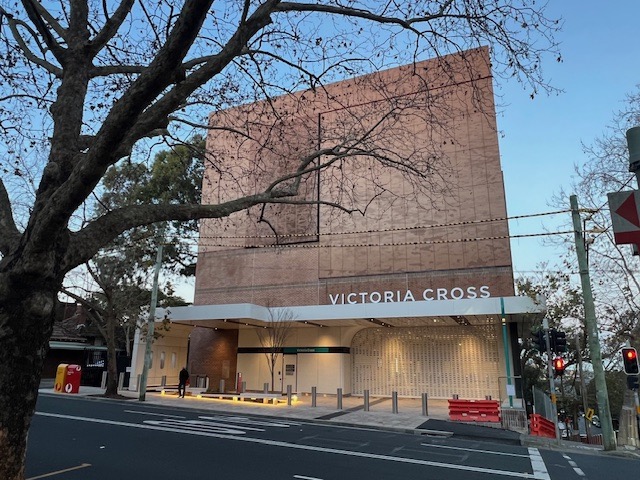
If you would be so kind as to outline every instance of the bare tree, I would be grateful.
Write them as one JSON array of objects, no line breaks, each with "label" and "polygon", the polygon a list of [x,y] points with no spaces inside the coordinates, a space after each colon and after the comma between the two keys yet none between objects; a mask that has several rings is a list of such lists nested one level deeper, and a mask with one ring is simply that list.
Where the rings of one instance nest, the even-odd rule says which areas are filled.
[{"label": "bare tree", "polygon": [[274,376],[275,368],[277,360],[282,354],[295,320],[295,316],[291,310],[286,308],[275,309],[275,314],[273,308],[269,308],[269,326],[255,330],[261,345],[265,350],[264,354],[266,357],[271,378],[271,390],[275,392]]},{"label": "bare tree", "polygon": [[[599,324],[608,334],[603,336],[604,358],[616,358],[621,347],[628,341],[640,348],[640,304],[638,300],[640,292],[640,273],[638,267],[638,257],[634,257],[630,246],[615,244],[607,198],[608,193],[634,189],[638,188],[633,174],[629,172],[629,158],[625,130],[640,125],[640,86],[633,93],[628,95],[623,109],[616,113],[602,136],[583,146],[586,159],[581,165],[576,165],[571,187],[573,192],[578,192],[580,205],[584,209],[583,216],[585,230],[594,232],[587,235],[586,243]],[[567,246],[568,252],[565,266],[567,270],[575,269],[575,253],[571,238]],[[552,199],[553,204],[566,209],[568,195],[563,190]]]},{"label": "bare tree", "polygon": [[[301,90],[321,91],[325,82],[429,57],[439,57],[490,44],[494,74],[518,78],[534,93],[546,87],[539,68],[546,54],[558,55],[553,36],[560,23],[544,16],[544,8],[525,0],[428,0],[400,2],[367,2],[327,0],[316,2],[267,0],[260,1],[160,0],[154,2],[65,0],[46,2],[0,0],[0,307],[0,479],[23,479],[27,434],[36,403],[41,371],[52,329],[57,296],[66,273],[92,258],[99,249],[122,233],[135,227],[169,220],[182,221],[204,218],[221,218],[256,205],[296,202],[300,178],[325,168],[338,180],[343,163],[365,159],[413,178],[413,186],[426,189],[439,164],[423,152],[401,157],[366,133],[402,112],[386,111],[381,119],[358,123],[359,113],[344,116],[344,131],[327,144],[300,152],[295,167],[272,172],[257,158],[255,168],[263,168],[271,180],[250,191],[237,187],[232,198],[204,200],[203,204],[149,203],[111,209],[97,218],[85,219],[84,210],[108,168],[120,161],[152,156],[154,145],[189,136],[196,127],[251,137],[253,131],[204,121],[208,113],[259,100],[269,105],[275,96]],[[342,196],[321,201],[351,212],[359,207],[341,204]],[[233,168],[212,158],[212,166],[233,177]],[[465,78],[473,80],[476,64],[468,61]],[[425,105],[438,95],[423,95]],[[427,93],[436,85],[424,85]]]}]

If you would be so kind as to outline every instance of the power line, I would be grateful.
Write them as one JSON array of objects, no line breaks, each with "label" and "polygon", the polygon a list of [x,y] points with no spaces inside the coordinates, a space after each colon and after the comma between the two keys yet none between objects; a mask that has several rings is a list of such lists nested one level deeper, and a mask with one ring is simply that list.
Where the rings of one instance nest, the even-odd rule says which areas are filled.
[{"label": "power line", "polygon": [[375,229],[341,232],[328,232],[319,234],[315,233],[287,234],[275,235],[245,235],[241,236],[217,235],[201,235],[197,238],[204,239],[253,239],[286,238],[312,237],[321,236],[350,235],[377,233],[388,233],[427,229],[466,226],[519,219],[561,214],[570,212],[569,209],[556,211],[539,213],[506,217],[502,217],[487,219],[464,221],[430,225],[424,225],[383,229]]}]

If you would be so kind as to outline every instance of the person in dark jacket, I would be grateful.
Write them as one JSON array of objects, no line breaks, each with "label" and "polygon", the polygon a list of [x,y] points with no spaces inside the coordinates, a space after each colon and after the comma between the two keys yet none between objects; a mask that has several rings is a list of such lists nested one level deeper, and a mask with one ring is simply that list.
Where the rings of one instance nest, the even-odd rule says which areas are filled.
[{"label": "person in dark jacket", "polygon": [[178,396],[183,398],[185,397],[186,387],[187,383],[189,379],[189,374],[185,366],[179,373]]}]

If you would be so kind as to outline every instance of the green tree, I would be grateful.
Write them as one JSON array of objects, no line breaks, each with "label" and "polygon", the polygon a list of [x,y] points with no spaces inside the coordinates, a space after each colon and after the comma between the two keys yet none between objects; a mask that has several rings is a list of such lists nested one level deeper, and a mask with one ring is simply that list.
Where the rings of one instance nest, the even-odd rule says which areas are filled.
[{"label": "green tree", "polygon": [[[493,74],[521,80],[534,94],[547,86],[539,70],[547,55],[558,56],[553,36],[560,23],[545,17],[543,6],[520,0],[460,0],[389,2],[324,1],[308,2],[269,0],[262,1],[158,0],[151,13],[144,2],[130,0],[95,2],[76,0],[45,2],[0,0],[0,254],[0,479],[22,480],[27,434],[36,403],[38,386],[59,292],[66,274],[89,260],[127,230],[161,222],[221,218],[257,205],[302,202],[298,196],[303,179],[322,171],[339,183],[334,196],[317,201],[350,212],[358,210],[338,168],[368,156],[381,169],[405,173],[419,195],[435,195],[433,179],[445,163],[434,145],[425,144],[409,158],[394,152],[384,126],[407,112],[406,102],[413,101],[412,114],[421,113],[425,122],[438,126],[429,115],[442,97],[427,89],[427,95],[388,103],[369,113],[380,117],[361,122],[361,115],[345,115],[344,134],[321,146],[300,150],[286,171],[273,171],[257,156],[253,165],[271,179],[256,191],[234,190],[232,200],[221,202],[211,197],[202,204],[142,203],[115,209],[83,222],[86,205],[110,167],[132,156],[148,155],[156,139],[188,136],[192,128],[205,128],[250,138],[257,130],[207,122],[207,114],[262,99],[268,108],[275,108],[274,96],[302,90],[322,91],[322,83],[403,63],[491,45]],[[465,72],[449,71],[450,77],[478,78],[475,62],[460,62]],[[214,157],[207,160],[226,178],[234,178],[233,167]],[[281,137],[294,153],[295,135]],[[280,111],[265,120],[283,119]],[[34,188],[27,192],[17,190],[24,185]]]},{"label": "green tree", "polygon": [[[84,305],[92,322],[96,326],[107,345],[108,366],[105,396],[117,396],[117,374],[116,363],[117,349],[122,346],[129,352],[132,331],[138,326],[142,311],[148,305],[151,296],[147,273],[154,261],[157,235],[154,225],[135,228],[121,235],[84,266],[95,288],[80,296],[67,288],[62,291]],[[201,137],[195,137],[190,143],[157,153],[150,169],[146,165],[127,162],[120,167],[111,167],[104,178],[104,190],[98,203],[96,215],[100,216],[119,208],[148,203],[197,203],[200,197],[203,170],[204,142]],[[191,242],[183,240],[197,233],[197,221],[184,222],[173,222],[169,228],[162,228],[167,242],[163,251],[163,265],[165,270],[181,276],[194,274],[195,254]],[[170,295],[159,292],[160,305],[164,307],[184,305],[184,299],[171,296],[171,287],[169,283]]]}]

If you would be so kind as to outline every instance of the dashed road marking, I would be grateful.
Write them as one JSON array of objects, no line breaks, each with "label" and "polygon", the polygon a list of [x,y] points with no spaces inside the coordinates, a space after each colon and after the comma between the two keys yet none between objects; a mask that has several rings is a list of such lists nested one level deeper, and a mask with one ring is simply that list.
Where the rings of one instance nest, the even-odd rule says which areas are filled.
[{"label": "dashed road marking", "polygon": [[571,459],[572,458],[565,454],[563,454],[563,458],[565,458],[573,469],[579,476],[586,477],[585,473],[579,468],[576,462]]}]

